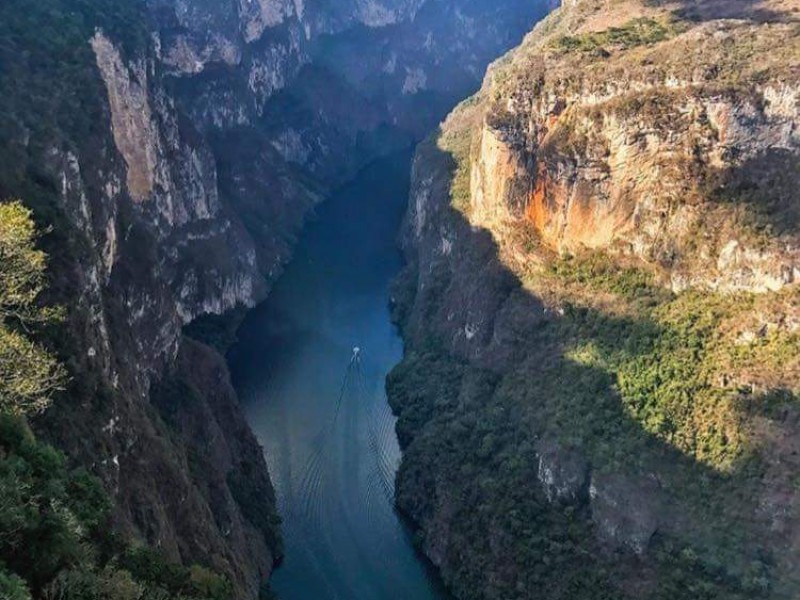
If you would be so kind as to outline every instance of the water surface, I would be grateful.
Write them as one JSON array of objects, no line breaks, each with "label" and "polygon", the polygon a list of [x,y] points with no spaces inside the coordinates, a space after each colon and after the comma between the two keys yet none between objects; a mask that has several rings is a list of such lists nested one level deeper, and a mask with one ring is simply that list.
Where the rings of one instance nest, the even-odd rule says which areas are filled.
[{"label": "water surface", "polygon": [[[314,221],[307,227],[293,259],[266,302],[251,313],[239,331],[239,342],[229,355],[234,381],[254,432],[264,448],[284,522],[285,562],[273,575],[272,586],[282,600],[422,600],[446,598],[436,578],[412,545],[410,535],[393,508],[394,476],[400,456],[384,388],[385,374],[401,359],[402,343],[388,317],[388,284],[401,266],[395,238],[407,200],[410,158],[407,153],[374,163],[320,207]],[[361,349],[354,359],[353,347]]]}]

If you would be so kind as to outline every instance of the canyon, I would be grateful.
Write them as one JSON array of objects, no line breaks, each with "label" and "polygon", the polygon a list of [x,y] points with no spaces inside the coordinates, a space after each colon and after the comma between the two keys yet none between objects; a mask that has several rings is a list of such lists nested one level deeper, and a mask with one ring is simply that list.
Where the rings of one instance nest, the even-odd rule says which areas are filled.
[{"label": "canyon", "polygon": [[[7,0],[0,13],[0,145],[0,199],[19,198],[34,210],[52,281],[46,302],[65,307],[66,319],[43,339],[64,363],[71,380],[46,413],[30,419],[34,432],[98,478],[110,499],[114,534],[187,567],[198,563],[228,578],[235,598],[272,597],[265,583],[288,549],[286,574],[298,570],[281,532],[280,498],[288,532],[297,532],[289,491],[277,498],[266,463],[283,485],[291,460],[272,444],[284,433],[261,404],[266,377],[247,355],[296,358],[272,309],[305,306],[286,291],[308,267],[289,264],[309,217],[320,215],[311,240],[361,223],[320,204],[348,194],[347,182],[382,178],[375,165],[415,147],[407,212],[398,236],[406,263],[390,290],[391,314],[405,342],[401,360],[386,379],[388,402],[397,419],[393,500],[414,531],[412,539],[456,597],[465,599],[796,598],[799,590],[800,496],[797,492],[800,371],[800,243],[797,191],[800,180],[800,6],[796,0],[565,0],[562,7],[549,0],[93,0]],[[376,381],[399,357],[399,345],[377,305],[384,301],[383,280],[369,293],[387,352],[370,377]],[[412,589],[431,590],[406,540],[400,544]],[[373,181],[353,202],[395,203],[396,198]],[[344,237],[314,255],[301,247],[302,260],[348,256]],[[369,207],[358,215],[381,232],[380,253],[395,241]],[[356,584],[369,591],[385,584],[370,573]],[[407,535],[388,504],[391,535]],[[294,293],[304,302],[315,296],[301,285]],[[280,379],[286,400],[297,385]],[[359,554],[343,547],[341,562]]]},{"label": "canyon", "polygon": [[237,597],[255,597],[282,552],[274,494],[261,450],[243,417],[221,351],[205,334],[217,325],[213,315],[242,314],[265,297],[292,253],[297,234],[315,206],[375,158],[409,146],[435,124],[456,101],[476,88],[488,62],[516,42],[549,7],[545,3],[394,0],[340,3],[275,1],[239,2],[172,1],[75,3],[68,0],[52,0],[32,6],[15,0],[2,6],[2,81],[7,91],[0,106],[1,198],[23,198],[47,233],[41,243],[51,257],[52,283],[47,301],[66,306],[68,317],[49,342],[67,366],[71,383],[50,409],[32,423],[37,433],[101,479],[112,500],[113,529],[125,538],[157,548],[167,559],[185,564],[201,563],[230,578]]}]

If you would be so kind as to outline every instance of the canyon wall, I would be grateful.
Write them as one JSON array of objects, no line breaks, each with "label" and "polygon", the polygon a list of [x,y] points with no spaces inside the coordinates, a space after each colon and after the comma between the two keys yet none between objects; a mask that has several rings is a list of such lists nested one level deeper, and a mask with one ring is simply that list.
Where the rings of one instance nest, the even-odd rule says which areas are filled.
[{"label": "canyon wall", "polygon": [[203,563],[231,577],[238,597],[254,597],[282,551],[273,495],[262,452],[243,419],[222,358],[215,350],[186,336],[183,328],[197,319],[251,306],[262,299],[290,256],[296,234],[312,207],[369,160],[408,144],[435,124],[456,100],[476,88],[487,62],[509,47],[549,8],[543,3],[470,1],[378,0],[329,3],[297,0],[100,2],[76,6],[66,0],[48,0],[33,6],[12,0],[1,8],[4,98],[0,102],[0,198],[19,197],[32,207],[46,234],[41,241],[51,257],[51,301],[65,305],[68,319],[50,341],[70,369],[70,387],[35,424],[36,430],[102,479],[113,499],[115,527],[128,538],[160,548],[171,561]]},{"label": "canyon wall", "polygon": [[490,66],[481,92],[461,104],[418,150],[402,241],[409,263],[394,289],[394,311],[407,343],[406,356],[388,379],[389,399],[399,416],[398,431],[405,452],[398,479],[397,505],[417,523],[422,547],[460,598],[796,598],[800,499],[794,487],[800,382],[797,197],[799,149],[797,3],[575,1],[550,14],[517,49]]}]

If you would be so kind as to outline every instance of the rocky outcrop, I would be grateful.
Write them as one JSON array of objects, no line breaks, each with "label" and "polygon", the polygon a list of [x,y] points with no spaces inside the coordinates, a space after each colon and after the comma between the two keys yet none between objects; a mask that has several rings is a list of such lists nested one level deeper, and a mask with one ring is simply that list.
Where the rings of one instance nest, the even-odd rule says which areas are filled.
[{"label": "rocky outcrop", "polygon": [[[712,289],[773,291],[795,282],[798,272],[798,242],[788,231],[759,236],[757,231],[731,230],[735,209],[747,209],[749,191],[756,180],[763,191],[760,199],[762,219],[795,220],[789,172],[796,172],[798,144],[798,90],[786,76],[787,64],[776,60],[756,86],[741,88],[732,79],[740,75],[724,62],[729,47],[740,36],[766,46],[789,35],[791,24],[756,25],[745,22],[712,21],[635,54],[645,67],[634,70],[628,53],[616,53],[599,62],[586,57],[580,50],[563,50],[569,36],[550,33],[545,40],[529,41],[517,58],[490,74],[485,93],[503,99],[490,104],[477,140],[471,184],[473,222],[490,226],[498,220],[524,219],[532,224],[542,241],[561,253],[600,248],[663,264],[669,269],[675,289],[701,285]],[[688,46],[704,57],[681,65],[663,63],[658,56],[677,54]],[[522,76],[523,71],[531,80],[517,87],[497,80]],[[759,27],[770,28],[770,35],[757,33]],[[759,167],[775,165],[768,174]]]},{"label": "rocky outcrop", "polygon": [[538,467],[537,478],[542,485],[549,501],[554,502],[561,501],[569,503],[575,503],[586,499],[586,495],[596,489],[589,486],[589,465],[583,456],[578,452],[566,450],[557,443],[547,442],[539,445],[537,450],[538,460]]},{"label": "rocky outcrop", "polygon": [[149,103],[149,93],[144,65],[138,65],[137,73],[133,77],[124,64],[119,52],[104,34],[98,31],[92,39],[92,46],[107,89],[112,117],[112,130],[117,148],[122,155],[127,165],[126,183],[133,199],[143,202],[153,191],[156,176],[155,172],[157,157],[159,150],[156,146],[157,137]]}]

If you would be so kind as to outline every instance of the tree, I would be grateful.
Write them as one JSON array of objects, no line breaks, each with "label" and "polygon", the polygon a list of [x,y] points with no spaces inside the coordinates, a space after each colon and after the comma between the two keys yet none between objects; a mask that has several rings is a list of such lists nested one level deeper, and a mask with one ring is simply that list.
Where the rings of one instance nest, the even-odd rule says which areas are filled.
[{"label": "tree", "polygon": [[4,600],[31,600],[31,595],[24,581],[17,576],[8,572],[0,565],[0,597]]},{"label": "tree", "polygon": [[35,247],[38,235],[31,211],[17,201],[0,203],[0,411],[18,414],[40,413],[50,404],[53,394],[63,387],[66,378],[64,369],[53,355],[30,338],[31,328],[59,319],[60,311],[51,307],[42,307],[38,301],[46,286],[46,254]]}]

